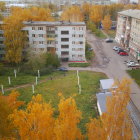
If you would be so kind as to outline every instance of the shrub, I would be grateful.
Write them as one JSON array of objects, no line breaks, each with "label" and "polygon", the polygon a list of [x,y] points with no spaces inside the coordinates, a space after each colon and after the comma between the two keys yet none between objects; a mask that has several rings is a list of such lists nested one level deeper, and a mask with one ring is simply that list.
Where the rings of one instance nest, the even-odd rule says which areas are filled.
[{"label": "shrub", "polygon": [[88,63],[69,63],[69,67],[87,67],[91,65]]}]

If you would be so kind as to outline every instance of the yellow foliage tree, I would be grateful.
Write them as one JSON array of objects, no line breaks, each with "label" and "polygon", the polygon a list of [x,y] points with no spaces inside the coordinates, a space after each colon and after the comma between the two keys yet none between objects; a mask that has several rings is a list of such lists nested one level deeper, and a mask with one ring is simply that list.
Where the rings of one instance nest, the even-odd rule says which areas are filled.
[{"label": "yellow foliage tree", "polygon": [[4,11],[6,9],[5,2],[2,2],[1,0],[0,5],[0,11]]},{"label": "yellow foliage tree", "polygon": [[78,6],[73,6],[69,8],[64,11],[61,16],[61,19],[65,21],[78,22],[83,21],[84,17],[83,19],[83,15],[82,12]]},{"label": "yellow foliage tree", "polygon": [[13,8],[12,9],[12,15],[8,17],[4,20],[4,27],[3,25],[5,39],[4,43],[6,47],[6,54],[5,59],[10,63],[15,63],[17,64],[21,62],[22,58],[22,53],[24,46],[25,48],[26,38],[26,33],[23,32],[22,29],[24,25],[23,26],[23,21],[29,21],[27,20],[38,21],[53,21],[50,10],[48,9],[33,7],[29,9],[24,9],[15,7]]},{"label": "yellow foliage tree", "polygon": [[90,20],[94,22],[98,28],[100,22],[101,22],[103,15],[102,9],[100,5],[98,6],[92,6],[90,14]]},{"label": "yellow foliage tree", "polygon": [[89,16],[91,8],[91,5],[88,3],[84,3],[82,6],[82,12],[84,17],[84,21],[88,21],[89,20]]},{"label": "yellow foliage tree", "polygon": [[111,18],[110,20],[110,15],[106,15],[104,18],[104,20],[102,20],[103,28],[103,29],[107,31],[111,28],[112,22]]},{"label": "yellow foliage tree", "polygon": [[88,136],[89,140],[95,140],[93,139],[104,140],[123,140],[131,140],[132,138],[132,134],[131,123],[128,110],[127,111],[127,106],[130,99],[130,80],[126,79],[123,79],[120,83],[116,83],[116,85],[119,87],[114,91],[112,91],[112,96],[107,98],[107,109],[106,113],[105,113],[97,119],[92,119],[90,123],[88,125]]},{"label": "yellow foliage tree", "polygon": [[59,106],[58,104],[59,110],[59,115],[56,121],[55,131],[56,137],[57,140],[77,140],[75,139],[79,140],[83,139],[83,137],[81,133],[79,128],[77,126],[80,121],[81,117],[81,113],[77,108],[75,101],[73,98],[70,98],[66,99],[62,98],[60,101]]},{"label": "yellow foliage tree", "polygon": [[36,95],[38,96],[33,96],[32,100],[28,105],[26,110],[19,110],[21,111],[15,110],[15,111],[10,117],[13,121],[13,125],[18,129],[21,140],[29,140],[27,139],[34,140],[49,140],[53,139],[54,133],[54,129],[53,131],[54,125],[54,121],[55,123],[53,116],[53,109],[50,104],[46,104],[43,100],[41,96],[42,95]]},{"label": "yellow foliage tree", "polygon": [[20,101],[17,101],[18,95],[19,97],[19,93],[15,91],[12,91],[11,94],[10,94],[7,96],[0,95],[0,139],[7,139],[14,136],[13,126],[12,125],[10,121],[9,120],[9,116],[12,112],[13,114],[14,109],[16,109],[22,105],[23,105],[24,102]]},{"label": "yellow foliage tree", "polygon": [[81,117],[81,113],[77,108],[76,104],[73,98],[69,98],[67,99],[61,98],[59,105],[58,104],[59,110],[59,114],[57,118],[53,118],[54,113],[54,109],[51,106],[51,105],[44,102],[41,95],[36,95],[38,96],[33,96],[32,101],[27,105],[27,109],[23,110],[15,110],[13,114],[10,115],[10,118],[13,122],[13,124],[18,131],[21,140],[68,140],[74,140],[78,139],[79,140],[83,139],[83,137],[78,126],[77,126],[80,121]]}]

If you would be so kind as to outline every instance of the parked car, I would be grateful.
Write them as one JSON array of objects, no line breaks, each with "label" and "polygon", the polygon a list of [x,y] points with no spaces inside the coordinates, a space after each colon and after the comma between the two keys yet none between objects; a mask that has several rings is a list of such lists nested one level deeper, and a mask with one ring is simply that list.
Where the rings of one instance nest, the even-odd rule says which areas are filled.
[{"label": "parked car", "polygon": [[125,64],[130,63],[136,63],[132,60],[128,60],[124,61]]},{"label": "parked car", "polygon": [[122,49],[118,49],[117,51],[118,55],[120,52],[124,52],[126,51]]},{"label": "parked car", "polygon": [[130,62],[126,64],[128,67],[140,66],[140,64],[138,64],[140,63]]},{"label": "parked car", "polygon": [[93,51],[93,48],[88,48],[88,51]]},{"label": "parked car", "polygon": [[109,38],[104,41],[107,43],[112,43],[113,41],[114,40]]},{"label": "parked car", "polygon": [[124,56],[128,56],[128,53],[124,51],[125,52],[119,52],[119,55]]},{"label": "parked car", "polygon": [[64,67],[60,67],[56,70],[61,71],[67,72],[68,70],[68,69]]},{"label": "parked car", "polygon": [[113,50],[117,51],[118,49],[122,49],[120,47],[116,46],[115,47],[114,45]]}]

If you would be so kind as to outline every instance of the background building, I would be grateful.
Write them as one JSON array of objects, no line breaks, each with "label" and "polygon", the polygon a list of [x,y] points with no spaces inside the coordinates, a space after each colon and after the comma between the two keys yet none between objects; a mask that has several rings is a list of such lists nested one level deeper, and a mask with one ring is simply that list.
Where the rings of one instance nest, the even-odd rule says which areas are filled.
[{"label": "background building", "polygon": [[119,12],[118,15],[117,27],[116,36],[116,41],[122,45],[123,47],[127,48],[127,49],[130,53],[131,54],[138,60],[140,60],[140,10],[127,10],[125,11]]},{"label": "background building", "polygon": [[118,3],[126,4],[130,4],[130,0],[118,0]]}]

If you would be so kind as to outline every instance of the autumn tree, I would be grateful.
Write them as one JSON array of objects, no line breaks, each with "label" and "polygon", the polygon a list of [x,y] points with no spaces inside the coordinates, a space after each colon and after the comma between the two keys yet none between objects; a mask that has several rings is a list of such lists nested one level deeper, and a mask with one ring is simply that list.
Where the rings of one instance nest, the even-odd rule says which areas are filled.
[{"label": "autumn tree", "polygon": [[0,11],[4,11],[6,7],[5,4],[5,2],[0,2]]},{"label": "autumn tree", "polygon": [[93,139],[104,140],[123,140],[131,140],[132,138],[132,132],[131,123],[128,110],[127,111],[127,106],[130,99],[130,82],[128,79],[124,79],[119,83],[114,84],[118,87],[115,91],[112,91],[112,96],[107,98],[107,109],[106,113],[104,113],[97,119],[92,119],[90,123],[88,125],[88,136],[89,140],[95,140]]},{"label": "autumn tree", "polygon": [[92,8],[90,14],[90,20],[95,23],[98,28],[99,26],[99,25],[102,19],[103,15],[102,9],[100,5],[98,6],[92,6]]},{"label": "autumn tree", "polygon": [[45,103],[43,100],[41,95],[36,95],[38,96],[33,96],[32,101],[27,105],[27,109],[23,110],[15,110],[15,112],[9,117],[13,120],[13,124],[18,130],[21,140],[31,139],[32,140],[49,140],[53,138],[54,134],[54,121],[55,123],[53,116],[53,109],[50,104]]},{"label": "autumn tree", "polygon": [[72,6],[70,7],[65,10],[64,11],[61,16],[61,19],[65,21],[78,22],[79,22],[84,20],[82,12],[80,8],[81,7],[76,6]]},{"label": "autumn tree", "polygon": [[22,105],[23,105],[23,102],[21,101],[17,101],[17,99],[19,95],[19,93],[15,91],[12,91],[11,94],[10,94],[7,96],[0,95],[0,139],[9,138],[14,136],[14,134],[13,127],[10,121],[9,120],[9,116],[12,112],[13,114],[14,109],[16,109]]},{"label": "autumn tree", "polygon": [[84,17],[84,21],[87,22],[89,20],[89,16],[91,8],[91,5],[89,3],[85,3],[83,4],[81,10],[82,8],[82,12]]},{"label": "autumn tree", "polygon": [[26,38],[26,33],[22,30],[23,26],[24,28],[23,21],[33,20],[31,21],[53,21],[50,10],[48,9],[33,7],[28,9],[24,9],[15,7],[15,8],[10,9],[12,10],[12,15],[6,18],[5,17],[4,23],[4,27],[3,25],[5,39],[4,43],[6,47],[6,53],[5,58],[7,62],[11,63],[15,63],[17,64],[21,62],[22,60],[22,53],[24,46],[25,48]]},{"label": "autumn tree", "polygon": [[83,137],[78,126],[77,126],[80,121],[81,117],[81,113],[77,108],[76,104],[73,98],[71,97],[67,99],[65,99],[62,97],[58,106],[59,110],[58,111],[58,115],[54,117],[54,110],[51,106],[51,105],[44,102],[41,95],[36,95],[38,96],[33,96],[32,100],[28,104],[26,109],[24,110],[15,110],[13,114],[9,116],[11,117],[10,118],[13,122],[13,124],[17,130],[19,134],[21,140],[31,139],[36,140],[52,140],[50,139],[57,140],[68,140],[66,139],[73,140],[81,140]]},{"label": "autumn tree", "polygon": [[112,22],[110,18],[110,15],[106,15],[104,18],[104,20],[102,20],[103,29],[107,31],[111,28]]},{"label": "autumn tree", "polygon": [[77,140],[75,139],[79,140],[83,139],[83,137],[81,133],[79,127],[78,129],[78,124],[80,121],[81,117],[81,113],[77,108],[75,101],[72,97],[71,97],[67,99],[61,98],[60,102],[58,106],[59,110],[59,115],[57,119],[56,120],[55,130],[56,138],[58,140]]}]

